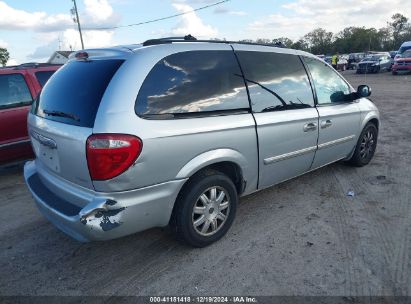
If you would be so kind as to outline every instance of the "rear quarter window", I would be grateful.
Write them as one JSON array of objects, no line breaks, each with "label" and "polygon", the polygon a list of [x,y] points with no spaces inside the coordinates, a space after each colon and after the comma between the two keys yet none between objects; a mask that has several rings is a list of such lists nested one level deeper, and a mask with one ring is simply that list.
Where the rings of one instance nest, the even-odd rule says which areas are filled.
[{"label": "rear quarter window", "polygon": [[189,114],[208,114],[218,112],[234,111],[239,110],[248,111],[249,104],[244,81],[233,51],[187,51],[167,56],[158,62],[149,73],[140,89],[136,102],[135,111],[137,115],[147,118],[159,118],[166,113],[173,118],[192,116]]},{"label": "rear quarter window", "polygon": [[43,89],[37,102],[34,112],[39,116],[47,119],[69,124],[92,128],[94,125],[94,121],[103,95],[110,81],[124,60],[92,60],[88,61],[73,61],[68,63],[58,70]]}]

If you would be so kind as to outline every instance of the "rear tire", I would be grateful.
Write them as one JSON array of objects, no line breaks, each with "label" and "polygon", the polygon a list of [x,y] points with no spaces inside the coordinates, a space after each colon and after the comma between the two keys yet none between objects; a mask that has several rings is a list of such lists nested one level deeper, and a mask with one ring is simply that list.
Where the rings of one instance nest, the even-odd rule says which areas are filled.
[{"label": "rear tire", "polygon": [[236,188],[231,179],[224,174],[218,171],[208,169],[199,172],[191,178],[182,190],[177,199],[170,222],[170,225],[177,239],[181,242],[194,247],[203,247],[207,246],[223,237],[227,232],[231,226],[235,217],[238,200],[238,196]]},{"label": "rear tire", "polygon": [[366,165],[370,162],[374,155],[376,149],[378,136],[378,130],[374,123],[368,123],[364,128],[359,138],[353,155],[349,161],[347,162],[354,166],[361,167]]}]

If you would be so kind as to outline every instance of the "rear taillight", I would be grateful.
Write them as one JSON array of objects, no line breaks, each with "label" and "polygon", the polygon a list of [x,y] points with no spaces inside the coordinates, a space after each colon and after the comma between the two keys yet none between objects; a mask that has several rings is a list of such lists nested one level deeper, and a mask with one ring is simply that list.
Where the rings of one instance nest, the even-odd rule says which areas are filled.
[{"label": "rear taillight", "polygon": [[129,135],[119,134],[96,134],[90,136],[87,140],[87,159],[90,175],[93,180],[107,180],[119,175],[128,169],[133,164],[140,154],[143,146],[142,141],[137,137]]}]

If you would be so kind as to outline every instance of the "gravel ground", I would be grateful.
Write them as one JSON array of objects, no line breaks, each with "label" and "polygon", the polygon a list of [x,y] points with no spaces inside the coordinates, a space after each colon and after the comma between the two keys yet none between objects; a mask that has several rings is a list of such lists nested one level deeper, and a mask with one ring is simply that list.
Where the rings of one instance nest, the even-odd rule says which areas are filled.
[{"label": "gravel ground", "polygon": [[[372,100],[379,106],[382,116],[382,123],[377,151],[372,162],[364,168],[353,168],[340,163],[334,164],[252,195],[242,198],[234,225],[224,239],[204,249],[194,249],[183,246],[176,242],[167,230],[155,229],[113,241],[82,244],[70,238],[55,228],[39,214],[24,184],[21,165],[0,169],[0,190],[3,198],[0,203],[0,295],[7,295],[276,295],[341,295],[346,296],[367,295],[411,295],[411,148],[411,75],[396,76],[386,73],[375,75],[357,75],[348,70],[345,75],[354,86],[365,82],[373,88]],[[349,190],[354,190],[355,197],[346,196]]]}]

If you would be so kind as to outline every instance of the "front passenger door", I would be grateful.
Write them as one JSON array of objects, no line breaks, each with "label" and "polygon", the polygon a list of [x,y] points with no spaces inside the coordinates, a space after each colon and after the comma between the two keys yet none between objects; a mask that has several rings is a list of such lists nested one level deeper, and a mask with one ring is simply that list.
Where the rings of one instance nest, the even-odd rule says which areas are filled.
[{"label": "front passenger door", "polygon": [[361,114],[358,104],[354,101],[348,101],[346,95],[351,92],[351,88],[336,71],[326,64],[314,58],[308,57],[303,57],[306,64],[312,76],[317,98],[317,108],[319,115],[319,129],[318,148],[311,169],[317,168],[346,157],[349,155],[355,146],[359,134]]}]

